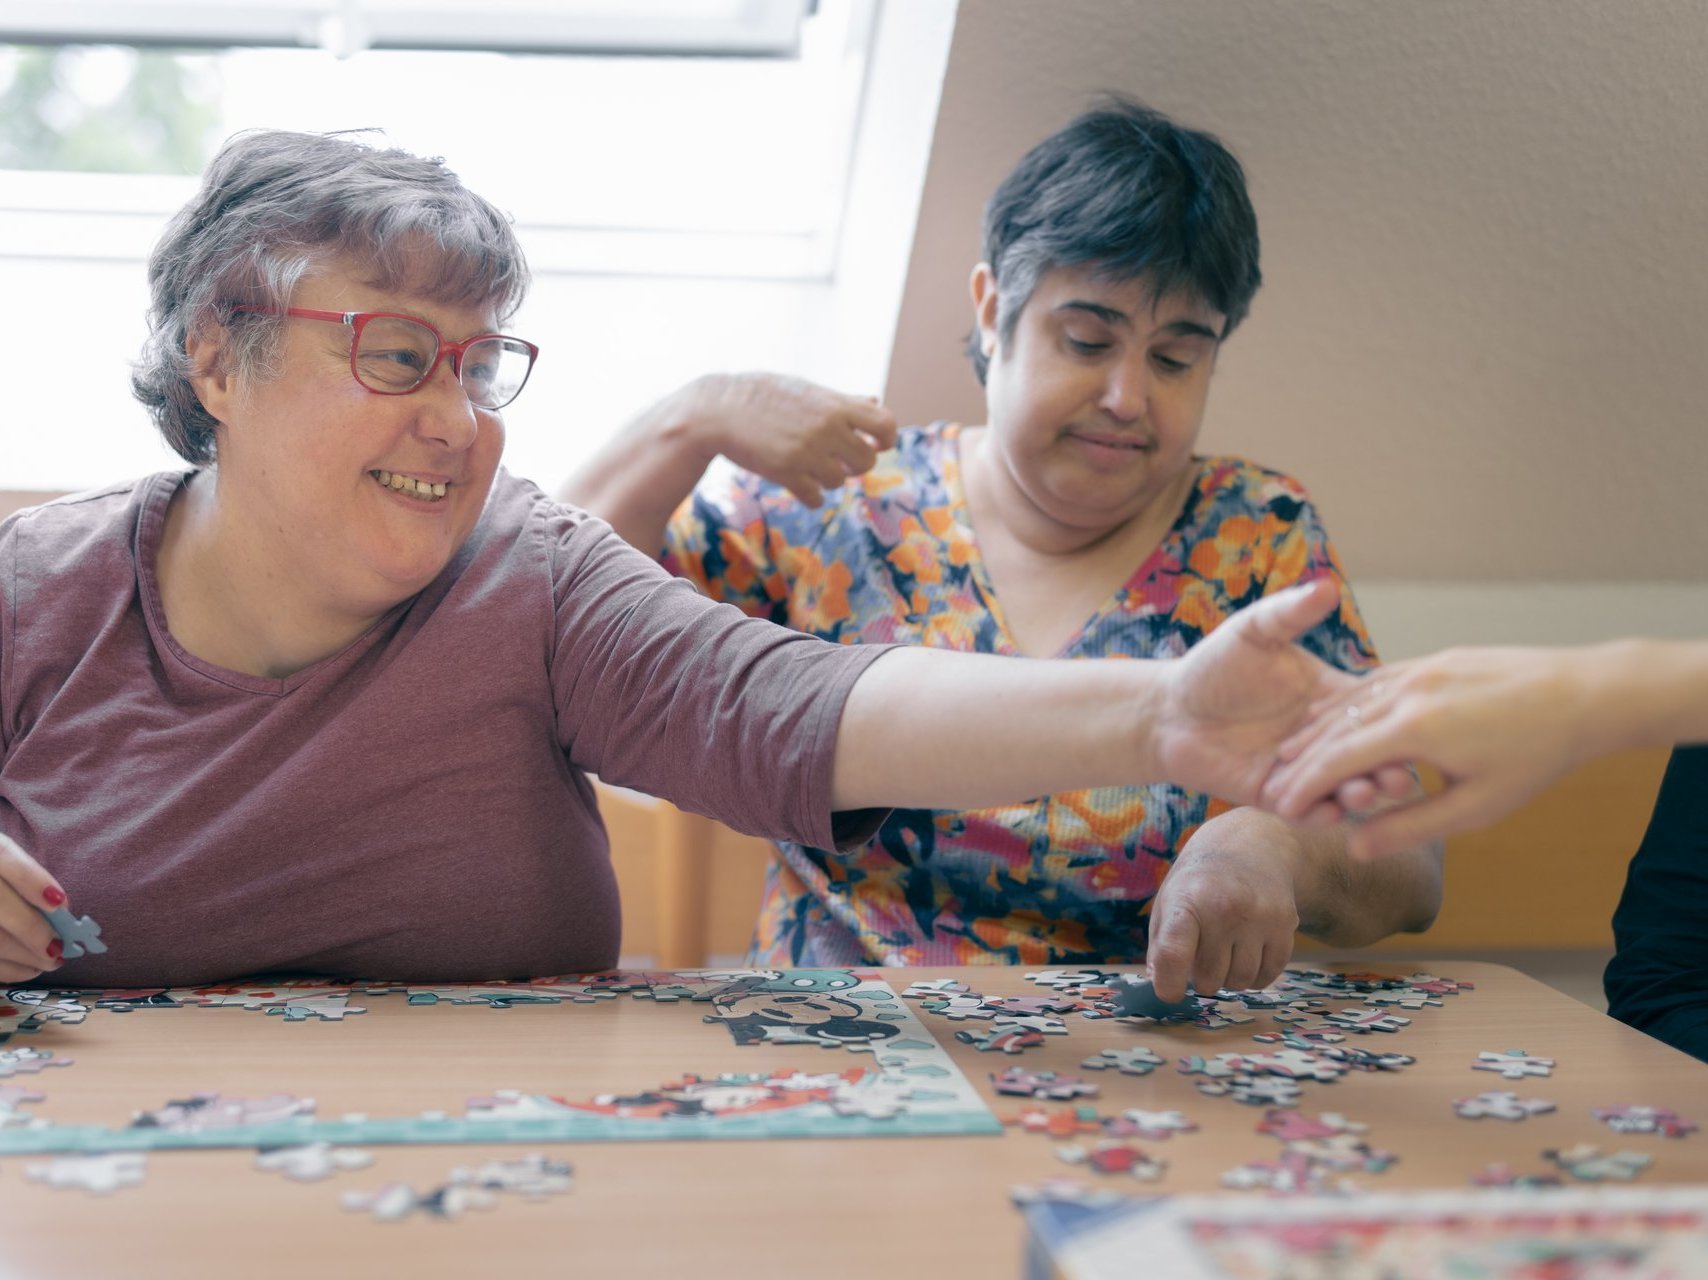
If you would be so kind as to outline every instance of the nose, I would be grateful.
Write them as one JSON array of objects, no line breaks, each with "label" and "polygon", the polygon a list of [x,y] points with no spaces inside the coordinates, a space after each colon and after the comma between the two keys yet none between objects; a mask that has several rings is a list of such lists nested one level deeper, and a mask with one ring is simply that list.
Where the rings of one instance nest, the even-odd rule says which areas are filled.
[{"label": "nose", "polygon": [[462,386],[452,359],[448,357],[441,361],[426,383],[410,397],[418,404],[419,431],[425,438],[456,451],[467,449],[479,434],[480,422],[477,411]]},{"label": "nose", "polygon": [[1125,422],[1135,421],[1143,415],[1149,388],[1149,368],[1143,353],[1136,353],[1135,357],[1117,362],[1109,368],[1099,407],[1115,419]]}]

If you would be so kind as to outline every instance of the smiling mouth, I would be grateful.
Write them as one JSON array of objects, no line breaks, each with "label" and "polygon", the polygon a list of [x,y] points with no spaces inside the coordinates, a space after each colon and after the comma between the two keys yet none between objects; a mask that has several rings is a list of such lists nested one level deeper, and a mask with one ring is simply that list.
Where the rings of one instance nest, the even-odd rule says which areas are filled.
[{"label": "smiling mouth", "polygon": [[428,502],[436,502],[443,499],[449,486],[444,482],[434,483],[416,479],[405,475],[384,470],[372,470],[367,473],[381,486],[409,497]]}]

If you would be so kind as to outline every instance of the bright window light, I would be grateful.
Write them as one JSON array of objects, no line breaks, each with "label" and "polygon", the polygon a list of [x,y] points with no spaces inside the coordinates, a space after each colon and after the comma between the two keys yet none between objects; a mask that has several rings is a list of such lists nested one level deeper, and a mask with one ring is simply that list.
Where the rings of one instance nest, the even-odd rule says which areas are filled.
[{"label": "bright window light", "polygon": [[[142,344],[146,258],[167,217],[191,196],[199,170],[224,138],[243,128],[375,129],[374,141],[438,156],[515,220],[538,282],[518,328],[544,348],[536,376],[509,418],[511,465],[549,484],[636,408],[695,373],[726,367],[775,367],[812,376],[814,353],[827,348],[826,296],[834,270],[875,20],[874,0],[770,0],[436,3],[268,3],[84,4],[53,0],[28,32],[14,13],[0,19],[0,61],[0,296],[0,345],[66,366],[38,370],[0,416],[0,489],[76,489],[173,464],[128,396],[128,364]],[[309,39],[224,48],[217,45],[288,11],[365,22],[360,50],[341,57]],[[422,31],[481,31],[485,49],[381,48],[383,34],[407,16]],[[568,42],[572,15],[586,34],[606,22],[598,47],[624,52],[570,55],[508,52],[528,29]],[[708,22],[723,15],[726,41],[772,42],[712,58]],[[124,17],[158,24],[122,42]],[[41,347],[40,332],[77,333],[78,341]],[[40,42],[57,34],[109,42],[56,46]],[[676,52],[640,54],[649,21],[653,47]]]}]

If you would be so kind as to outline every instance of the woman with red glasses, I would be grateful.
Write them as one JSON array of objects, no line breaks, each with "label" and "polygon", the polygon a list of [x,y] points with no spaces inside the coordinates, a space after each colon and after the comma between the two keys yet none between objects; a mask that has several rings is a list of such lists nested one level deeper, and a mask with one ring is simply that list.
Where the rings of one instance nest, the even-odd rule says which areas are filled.
[{"label": "woman with red glasses", "polygon": [[[257,131],[227,143],[150,258],[151,333],[134,374],[134,389],[186,467],[21,512],[0,525],[0,983],[51,971],[66,985],[187,985],[269,971],[453,981],[580,971],[613,965],[620,944],[617,892],[588,774],[653,793],[751,832],[828,848],[865,839],[890,805],[972,807],[1070,787],[1166,778],[1249,801],[1308,705],[1347,680],[1291,643],[1337,605],[1330,586],[1289,592],[1244,613],[1178,662],[1042,662],[823,642],[710,602],[594,519],[501,470],[505,409],[525,385],[537,349],[504,333],[528,279],[509,221],[437,162],[332,137]],[[44,913],[69,906],[101,922],[101,940],[68,960]]]}]

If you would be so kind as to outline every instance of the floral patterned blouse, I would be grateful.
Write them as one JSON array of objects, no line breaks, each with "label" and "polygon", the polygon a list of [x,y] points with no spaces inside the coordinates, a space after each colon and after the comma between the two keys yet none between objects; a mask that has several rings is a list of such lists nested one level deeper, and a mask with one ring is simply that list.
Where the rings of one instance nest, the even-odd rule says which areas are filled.
[{"label": "floral patterned blouse", "polygon": [[[842,854],[783,842],[769,871],[750,961],[769,967],[1007,963],[1062,965],[1140,962],[1146,948],[1149,906],[1176,853],[1206,818],[1231,806],[1168,783],[1059,793],[1028,802],[967,812],[896,810],[866,846]],[[663,559],[667,568],[746,612],[839,643],[900,642],[966,651],[1018,655],[979,552],[962,485],[957,424],[908,429],[871,471],[831,493],[821,509],[806,508],[781,487],[745,472],[712,473],[672,517]],[[1197,458],[1198,477],[1181,514],[1162,542],[1063,648],[1059,657],[1177,657],[1236,609],[1292,584],[1331,576],[1342,586],[1342,608],[1304,638],[1308,650],[1346,670],[1366,671],[1377,659],[1330,542],[1301,485],[1288,477],[1236,458]]]}]

